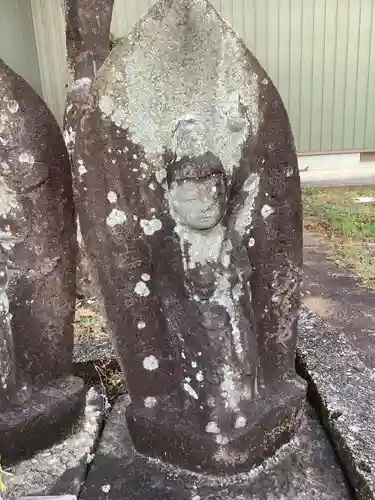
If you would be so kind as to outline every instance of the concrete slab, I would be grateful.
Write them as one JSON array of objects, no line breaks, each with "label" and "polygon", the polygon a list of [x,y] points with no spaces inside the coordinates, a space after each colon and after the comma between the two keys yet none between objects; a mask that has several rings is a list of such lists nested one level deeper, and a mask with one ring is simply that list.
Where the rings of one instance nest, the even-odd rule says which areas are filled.
[{"label": "concrete slab", "polygon": [[344,333],[332,329],[320,318],[307,310],[302,310],[299,320],[298,357],[299,366],[309,383],[309,395],[327,430],[351,485],[355,489],[356,498],[360,500],[375,499],[375,372],[362,362],[357,352],[348,341]]},{"label": "concrete slab", "polygon": [[348,343],[357,350],[360,358],[369,368],[375,369],[375,291],[363,285],[358,275],[335,262],[330,248],[321,235],[305,231],[304,238],[304,272],[303,299],[306,306],[319,316],[323,318],[328,325],[337,331],[343,333]]}]

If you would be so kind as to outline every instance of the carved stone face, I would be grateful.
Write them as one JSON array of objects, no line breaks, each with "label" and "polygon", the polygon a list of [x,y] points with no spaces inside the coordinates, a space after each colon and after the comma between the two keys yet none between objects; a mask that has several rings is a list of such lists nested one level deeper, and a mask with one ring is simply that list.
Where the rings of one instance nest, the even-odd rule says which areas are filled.
[{"label": "carved stone face", "polygon": [[172,170],[169,182],[171,211],[178,222],[197,230],[206,230],[215,227],[222,219],[226,211],[227,199],[227,189],[225,176],[220,166],[216,163],[204,163],[200,165],[193,162],[184,162],[179,167]]}]

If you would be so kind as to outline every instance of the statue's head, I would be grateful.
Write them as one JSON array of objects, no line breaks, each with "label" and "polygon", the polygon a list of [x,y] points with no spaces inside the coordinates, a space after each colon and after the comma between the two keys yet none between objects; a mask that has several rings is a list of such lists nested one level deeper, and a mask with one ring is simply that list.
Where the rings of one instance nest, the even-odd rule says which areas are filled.
[{"label": "statue's head", "polygon": [[216,226],[222,219],[226,211],[227,195],[227,184],[224,169],[220,159],[209,151],[207,127],[203,119],[191,117],[179,120],[173,135],[173,153],[176,158],[168,162],[167,173],[171,213],[177,222],[197,230],[207,230]]},{"label": "statue's head", "polygon": [[219,159],[211,153],[207,153],[203,155],[195,158],[183,158],[179,161],[170,163],[167,170],[168,174],[167,178],[168,182],[169,192],[170,206],[172,214],[179,223],[190,227],[197,230],[207,230],[216,226],[222,219],[226,211],[227,199],[227,183],[222,165]]}]

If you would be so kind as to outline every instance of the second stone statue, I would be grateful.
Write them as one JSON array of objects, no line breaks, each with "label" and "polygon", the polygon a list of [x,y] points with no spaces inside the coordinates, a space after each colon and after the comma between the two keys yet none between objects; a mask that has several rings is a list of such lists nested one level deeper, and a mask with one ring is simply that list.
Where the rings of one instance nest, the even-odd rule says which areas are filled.
[{"label": "second stone statue", "polygon": [[294,143],[285,109],[270,79],[238,37],[206,0],[163,0],[155,3],[147,15],[138,22],[126,41],[111,53],[94,82],[89,103],[78,130],[75,157],[75,178],[82,235],[98,276],[119,359],[128,380],[131,402],[127,410],[127,424],[137,451],[195,471],[230,474],[255,467],[292,437],[305,396],[305,386],[295,374],[296,316],[298,311],[302,258],[302,237],[300,183]]}]

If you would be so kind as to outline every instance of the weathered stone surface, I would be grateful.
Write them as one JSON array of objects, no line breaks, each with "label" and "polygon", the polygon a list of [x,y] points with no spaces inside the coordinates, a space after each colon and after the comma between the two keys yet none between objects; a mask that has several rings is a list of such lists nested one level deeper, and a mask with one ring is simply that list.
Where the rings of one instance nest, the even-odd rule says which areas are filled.
[{"label": "weathered stone surface", "polygon": [[[66,148],[57,124],[48,108],[27,83],[12,71],[0,59],[0,409],[1,413],[0,436],[0,455],[3,460],[21,458],[21,454],[33,452],[31,445],[36,448],[51,443],[54,437],[59,438],[82,413],[85,401],[83,383],[70,377],[73,346],[73,321],[75,297],[75,283],[76,233],[70,167]],[[40,436],[31,435],[41,424],[43,431]]]},{"label": "weathered stone surface", "polygon": [[[109,52],[110,34],[110,27],[114,0],[65,0],[64,4],[65,8],[67,55],[70,70],[71,82],[69,87],[66,110],[64,118],[64,138],[72,161],[72,154],[74,150],[76,133],[94,78]],[[95,284],[95,273],[86,254],[78,224],[77,238],[79,251],[77,261],[77,284],[78,292],[84,295],[90,295],[99,293]]]},{"label": "weathered stone surface", "polygon": [[305,309],[300,313],[299,324],[299,332],[298,351],[299,361],[309,381],[309,389],[311,396],[319,407],[321,416],[333,442],[342,465],[356,493],[357,498],[366,500],[375,498],[375,376],[373,370],[368,369],[359,358],[358,354],[347,341],[343,333],[332,329],[319,318]]},{"label": "weathered stone surface", "polygon": [[69,437],[51,447],[37,454],[32,458],[22,462],[10,470],[13,476],[8,486],[6,499],[19,499],[19,497],[28,497],[32,495],[39,496],[54,495],[78,495],[89,464],[92,460],[97,446],[105,412],[105,397],[95,389],[91,389],[87,392],[85,411],[82,419]]},{"label": "weathered stone surface", "polygon": [[135,26],[126,42],[112,51],[93,84],[89,110],[85,110],[77,136],[74,177],[78,193],[77,202],[84,241],[96,268],[119,359],[127,377],[132,400],[127,412],[128,426],[138,451],[193,469],[219,473],[233,473],[257,465],[291,437],[304,396],[304,384],[295,376],[296,317],[299,305],[299,289],[301,278],[302,238],[300,187],[295,147],[284,105],[267,75],[234,32],[205,0],[165,0],[156,2],[148,14]]},{"label": "weathered stone surface", "polygon": [[121,398],[115,405],[106,424],[99,447],[86,481],[79,496],[81,500],[164,500],[310,500],[349,500],[350,496],[347,489],[341,472],[336,464],[334,455],[316,418],[310,409],[303,415],[302,424],[293,440],[278,451],[275,456],[253,471],[235,476],[218,478],[211,476],[191,473],[163,464],[157,460],[143,458],[134,451],[128,431],[124,424],[126,400]]}]

